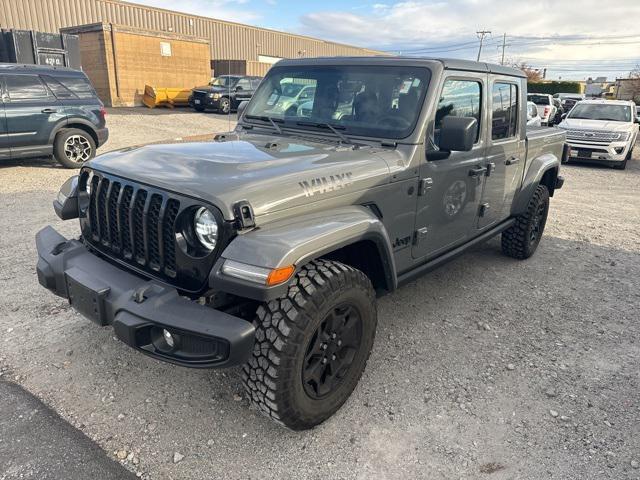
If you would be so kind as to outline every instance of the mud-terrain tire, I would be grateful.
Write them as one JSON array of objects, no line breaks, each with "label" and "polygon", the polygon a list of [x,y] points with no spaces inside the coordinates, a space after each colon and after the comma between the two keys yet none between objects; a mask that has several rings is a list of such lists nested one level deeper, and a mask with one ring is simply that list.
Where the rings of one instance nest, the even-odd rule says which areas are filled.
[{"label": "mud-terrain tire", "polygon": [[503,253],[511,257],[518,259],[525,259],[530,257],[534,253],[538,246],[545,227],[549,208],[549,191],[545,185],[538,185],[531,198],[525,212],[517,217],[514,225],[513,225],[502,233],[501,240]]},{"label": "mud-terrain tire", "polygon": [[62,129],[55,137],[53,150],[55,160],[60,163],[63,167],[72,169],[81,167],[87,161],[93,158],[96,153],[96,145],[94,140],[90,134],[83,130],[74,128]]},{"label": "mud-terrain tire", "polygon": [[261,305],[254,321],[256,328],[256,340],[253,354],[242,370],[242,381],[252,403],[264,414],[279,423],[293,430],[302,430],[314,427],[333,415],[349,397],[360,379],[373,346],[377,321],[375,293],[368,277],[360,271],[342,263],[322,259],[313,261],[301,269],[290,283],[286,295]]},{"label": "mud-terrain tire", "polygon": [[621,163],[614,165],[614,169],[615,168],[619,170],[625,170],[628,162],[631,158],[632,157],[633,147],[629,150],[629,151],[625,158]]}]

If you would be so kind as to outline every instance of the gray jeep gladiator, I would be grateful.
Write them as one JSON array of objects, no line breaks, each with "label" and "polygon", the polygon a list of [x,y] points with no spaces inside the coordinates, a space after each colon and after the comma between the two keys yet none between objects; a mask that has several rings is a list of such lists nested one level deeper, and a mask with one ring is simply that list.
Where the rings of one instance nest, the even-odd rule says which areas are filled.
[{"label": "gray jeep gladiator", "polygon": [[[118,339],[153,358],[188,367],[212,368],[242,365],[242,380],[251,401],[267,416],[294,430],[311,428],[334,414],[351,394],[363,372],[374,342],[377,321],[376,297],[392,291],[475,245],[501,233],[504,254],[522,260],[532,255],[539,244],[547,218],[550,197],[564,184],[558,168],[567,152],[564,133],[556,129],[526,130],[526,78],[519,70],[476,62],[399,57],[343,58],[282,60],[270,70],[250,102],[242,107],[235,131],[198,140],[148,145],[104,154],[89,162],[62,186],[53,207],[61,219],[79,218],[80,238],[68,240],[48,226],[37,234],[38,281],[98,325],[111,325]],[[288,83],[313,85],[314,97],[299,105],[279,101]]]}]

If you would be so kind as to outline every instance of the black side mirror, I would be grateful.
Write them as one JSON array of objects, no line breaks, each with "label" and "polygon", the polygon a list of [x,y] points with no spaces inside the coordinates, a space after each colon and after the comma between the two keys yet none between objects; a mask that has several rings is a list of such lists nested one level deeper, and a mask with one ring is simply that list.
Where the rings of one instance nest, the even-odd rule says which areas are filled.
[{"label": "black side mirror", "polygon": [[243,87],[241,86],[237,86],[235,89],[236,92],[244,90],[243,89]]},{"label": "black side mirror", "polygon": [[471,117],[464,117],[446,116],[442,121],[440,132],[439,146],[440,150],[449,151],[471,151],[476,138],[478,123],[476,119]]},{"label": "black side mirror", "polygon": [[250,101],[245,100],[245,101],[240,102],[237,108],[237,118],[240,119],[249,102]]},{"label": "black side mirror", "polygon": [[640,124],[640,116],[636,116],[638,117],[635,117],[635,123]]}]

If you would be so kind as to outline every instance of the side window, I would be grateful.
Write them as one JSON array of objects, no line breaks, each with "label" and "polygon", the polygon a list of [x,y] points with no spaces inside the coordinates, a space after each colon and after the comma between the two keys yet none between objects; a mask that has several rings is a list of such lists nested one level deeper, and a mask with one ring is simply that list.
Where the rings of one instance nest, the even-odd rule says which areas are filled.
[{"label": "side window", "polygon": [[5,80],[9,98],[13,101],[22,101],[44,99],[48,97],[47,91],[43,83],[37,75],[6,75]]},{"label": "side window", "polygon": [[259,85],[261,80],[259,79],[251,79],[251,86],[253,90],[257,89]]},{"label": "side window", "polygon": [[310,87],[303,89],[303,90],[299,96],[299,100],[306,100],[313,99],[315,95],[315,88],[311,87]]},{"label": "side window", "polygon": [[439,144],[439,135],[443,119],[448,116],[463,117],[473,117],[478,121],[475,138],[477,143],[479,138],[480,124],[481,93],[482,89],[480,82],[469,80],[452,80],[445,81],[436,112],[434,134],[434,142],[437,147]]},{"label": "side window", "polygon": [[50,76],[46,75],[41,77],[52,92],[58,99],[71,98],[77,98],[77,96],[70,90],[57,80]]},{"label": "side window", "polygon": [[516,84],[496,82],[493,86],[492,91],[492,140],[501,140],[516,136],[517,131],[518,113],[518,90]]},{"label": "side window", "polygon": [[59,77],[58,79],[61,84],[66,88],[75,94],[79,98],[92,98],[96,95],[94,90],[91,84],[87,78],[79,76],[75,76],[73,77]]},{"label": "side window", "polygon": [[251,85],[249,79],[245,78],[241,78],[236,85],[236,88],[240,87],[243,90],[251,90]]}]

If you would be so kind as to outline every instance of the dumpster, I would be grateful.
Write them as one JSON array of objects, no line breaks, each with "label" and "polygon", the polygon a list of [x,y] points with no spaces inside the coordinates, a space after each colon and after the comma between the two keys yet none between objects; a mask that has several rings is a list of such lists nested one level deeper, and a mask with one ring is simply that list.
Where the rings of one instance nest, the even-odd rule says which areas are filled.
[{"label": "dumpster", "polygon": [[188,106],[188,100],[191,93],[191,89],[185,88],[163,87],[154,87],[149,85],[145,85],[144,95],[142,100],[145,105],[150,108],[161,106],[172,108],[176,106]]},{"label": "dumpster", "polygon": [[0,32],[0,62],[60,66],[81,69],[79,43],[78,35],[56,34],[25,30],[3,29]]}]

